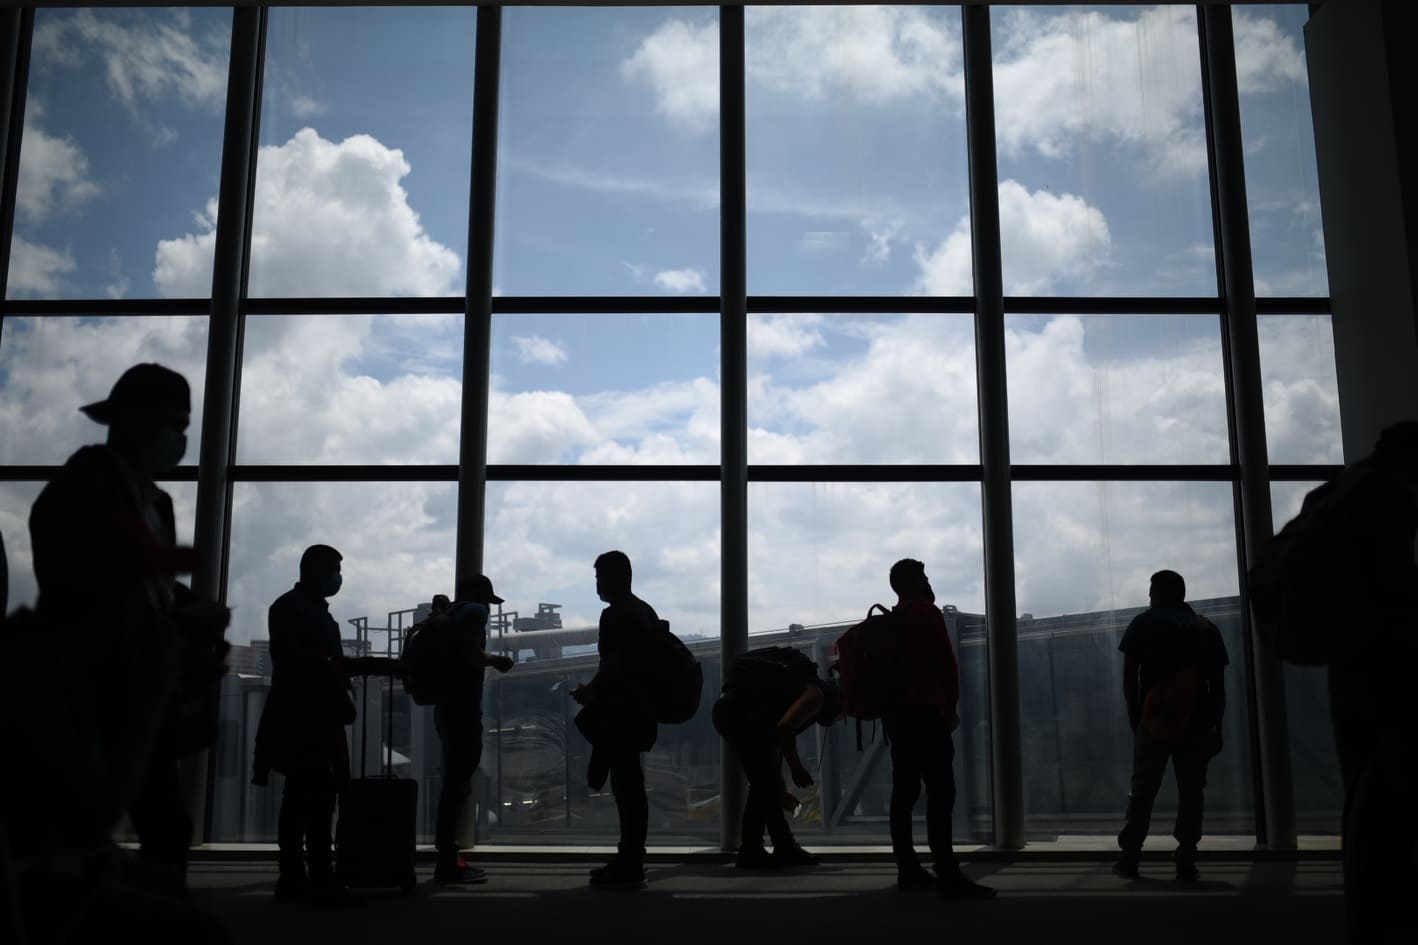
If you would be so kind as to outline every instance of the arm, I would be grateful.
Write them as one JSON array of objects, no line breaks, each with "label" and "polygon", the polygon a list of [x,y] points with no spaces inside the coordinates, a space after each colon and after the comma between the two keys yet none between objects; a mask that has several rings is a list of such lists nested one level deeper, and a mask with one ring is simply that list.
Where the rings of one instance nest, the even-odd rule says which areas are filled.
[{"label": "arm", "polygon": [[795,784],[800,787],[810,786],[814,781],[802,763],[796,748],[796,733],[801,726],[817,717],[823,703],[823,694],[818,685],[808,684],[778,722],[776,726],[776,731],[784,758],[787,762]]},{"label": "arm", "polygon": [[1126,704],[1129,724],[1130,729],[1135,732],[1140,722],[1139,686],[1137,661],[1133,655],[1125,652],[1124,657],[1123,682],[1123,692]]}]

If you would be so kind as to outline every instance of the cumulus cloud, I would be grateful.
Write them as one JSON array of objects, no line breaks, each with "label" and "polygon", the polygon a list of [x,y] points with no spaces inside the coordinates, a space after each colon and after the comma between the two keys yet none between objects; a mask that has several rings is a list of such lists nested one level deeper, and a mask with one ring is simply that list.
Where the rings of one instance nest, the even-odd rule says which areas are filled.
[{"label": "cumulus cloud", "polygon": [[70,210],[98,195],[101,189],[90,177],[88,160],[83,151],[70,137],[56,137],[42,129],[39,123],[45,112],[41,101],[32,99],[27,103],[22,140],[22,150],[16,195],[16,205],[20,218],[27,222],[41,222],[57,210]]},{"label": "cumulus cloud", "polygon": [[36,61],[62,66],[78,66],[91,55],[102,61],[109,90],[123,106],[135,112],[140,103],[173,96],[192,104],[220,105],[225,97],[227,70],[227,51],[216,38],[200,39],[192,35],[190,14],[180,10],[168,16],[135,14],[131,11],[98,11],[85,9],[45,17],[35,30],[33,48]]},{"label": "cumulus cloud", "polygon": [[297,118],[306,119],[319,115],[326,111],[326,107],[318,101],[308,96],[301,94],[297,94],[291,97],[289,104],[291,111]]},{"label": "cumulus cloud", "polygon": [[1254,15],[1241,8],[1233,8],[1233,31],[1236,53],[1237,79],[1239,90],[1243,95],[1264,92],[1273,92],[1290,85],[1307,85],[1308,75],[1304,54],[1291,35],[1284,33],[1277,21],[1271,18]]},{"label": "cumulus cloud", "polygon": [[[388,148],[370,135],[353,135],[337,143],[323,138],[312,128],[301,129],[286,144],[261,147],[258,157],[251,262],[251,294],[255,296],[324,296],[455,295],[461,263],[457,253],[427,236],[399,181],[412,170],[400,150]],[[214,198],[197,217],[198,231],[158,243],[154,281],[162,295],[176,298],[209,294],[217,208]]]},{"label": "cumulus cloud", "polygon": [[798,357],[825,344],[820,328],[824,321],[821,315],[807,314],[783,316],[759,315],[750,316],[747,323],[747,350],[749,358],[758,359],[781,358],[789,359]]},{"label": "cumulus cloud", "polygon": [[564,348],[557,343],[533,334],[532,336],[513,336],[511,340],[517,349],[520,360],[524,363],[531,363],[547,365],[555,365],[563,363],[567,360],[567,354]]},{"label": "cumulus cloud", "polygon": [[[1089,274],[1106,264],[1110,250],[1109,228],[1102,212],[1079,196],[1030,190],[1016,180],[1003,180],[998,189],[1005,293],[1011,295],[1039,295],[1057,291],[1063,281],[1086,282]],[[919,273],[915,288],[922,295],[970,295],[973,291],[973,267],[969,216],[960,219],[950,234],[933,247],[917,246],[916,257]]]},{"label": "cumulus cloud", "polygon": [[14,296],[56,296],[63,293],[64,277],[76,268],[75,260],[69,252],[31,243],[15,234],[12,239],[8,278],[8,293]]},{"label": "cumulus cloud", "polygon": [[696,269],[686,268],[674,270],[664,270],[656,273],[654,277],[654,283],[661,288],[672,292],[681,293],[697,292],[702,293],[707,291],[704,274]]},{"label": "cumulus cloud", "polygon": [[717,118],[719,106],[719,34],[717,22],[695,23],[671,19],[645,39],[631,56],[620,64],[620,75],[628,81],[647,81],[654,92],[657,111],[674,124],[690,132],[700,132],[712,129]]}]

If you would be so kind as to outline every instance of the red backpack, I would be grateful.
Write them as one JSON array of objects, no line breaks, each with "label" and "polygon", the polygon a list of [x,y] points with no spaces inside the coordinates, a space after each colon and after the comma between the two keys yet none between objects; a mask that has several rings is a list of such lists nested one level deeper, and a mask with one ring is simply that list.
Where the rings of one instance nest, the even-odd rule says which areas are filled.
[{"label": "red backpack", "polygon": [[895,664],[896,641],[893,631],[896,622],[891,611],[879,603],[872,605],[865,620],[848,629],[836,642],[844,713],[854,718],[870,720],[879,718],[891,707],[898,682]]}]

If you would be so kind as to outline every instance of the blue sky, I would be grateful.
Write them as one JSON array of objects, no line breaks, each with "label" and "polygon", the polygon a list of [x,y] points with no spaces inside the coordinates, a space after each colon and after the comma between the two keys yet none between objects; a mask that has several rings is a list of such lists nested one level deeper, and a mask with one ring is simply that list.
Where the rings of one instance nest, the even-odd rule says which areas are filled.
[{"label": "blue sky", "polygon": [[[495,281],[498,294],[708,296],[719,291],[717,12],[707,8],[510,8],[504,12]],[[749,291],[755,294],[969,295],[972,291],[958,7],[752,8],[746,12]],[[252,295],[456,296],[464,292],[475,14],[468,9],[275,9],[271,14],[257,186]],[[1194,9],[1048,7],[993,10],[1001,210],[1008,295],[1215,295]],[[231,11],[39,11],[10,282],[11,297],[205,296],[209,288]],[[716,463],[720,454],[717,316],[533,316],[495,318],[490,456],[495,463]],[[969,317],[804,315],[750,319],[750,461],[757,463],[972,463],[978,460],[972,326]],[[459,317],[267,317],[248,324],[238,456],[245,463],[454,463],[457,456],[462,331]],[[1218,318],[1010,318],[1007,322],[1013,448],[1017,462],[1225,462]],[[749,493],[753,628],[849,617],[882,593],[887,555],[921,550],[945,599],[981,607],[978,486],[761,486]],[[595,619],[588,562],[611,544],[633,553],[648,596],[685,632],[717,632],[718,510],[715,484],[571,485],[520,483],[489,489],[489,564],[524,611],[543,598],[565,603],[568,622]],[[261,634],[262,603],[288,584],[302,541],[322,536],[352,549],[339,609],[378,614],[425,599],[452,578],[451,486],[420,484],[241,487],[236,514],[232,593],[243,600],[237,638]],[[1301,34],[1305,8],[1238,7],[1235,15],[1258,293],[1320,296],[1326,292]],[[1171,496],[1190,549],[1230,543],[1231,506],[1198,485],[1171,484],[1161,493],[1127,487],[1028,486],[1016,493],[1020,607],[1037,615],[1135,604],[1155,548],[1147,514]],[[0,343],[0,461],[55,462],[94,433],[67,401],[98,399],[127,362],[154,357],[200,379],[206,343],[200,325],[145,319],[32,322],[8,317]],[[1335,462],[1340,438],[1327,319],[1262,319],[1268,440],[1274,462]],[[1186,565],[1200,597],[1234,590],[1234,553],[1199,554]],[[5,487],[0,521],[11,549],[23,544],[24,490]],[[1062,535],[1079,554],[1058,555]]]}]

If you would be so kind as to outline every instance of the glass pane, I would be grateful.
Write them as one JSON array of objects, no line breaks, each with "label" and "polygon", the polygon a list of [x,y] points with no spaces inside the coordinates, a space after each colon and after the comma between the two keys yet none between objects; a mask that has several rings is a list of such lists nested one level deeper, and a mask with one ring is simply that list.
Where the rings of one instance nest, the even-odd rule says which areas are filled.
[{"label": "glass pane", "polygon": [[718,17],[712,8],[639,9],[511,8],[504,13],[499,142],[495,292],[513,295],[599,294],[603,295],[716,294],[719,280],[718,135]]},{"label": "glass pane", "polygon": [[1256,294],[1260,296],[1327,296],[1328,286],[1303,29],[1311,14],[1307,4],[1239,5],[1232,10],[1242,134],[1246,160],[1245,174]]},{"label": "glass pane", "polygon": [[[9,571],[9,610],[22,606],[34,606],[37,600],[37,588],[33,567],[33,557],[28,523],[31,506],[45,485],[39,482],[0,482],[0,533],[3,537]],[[167,481],[159,484],[172,497],[177,541],[180,545],[192,545],[195,526],[196,482]],[[189,578],[183,576],[180,580],[190,584]]]},{"label": "glass pane", "polygon": [[472,8],[276,8],[270,12],[250,266],[252,296],[443,296],[463,294],[467,233],[475,20]]},{"label": "glass pane", "polygon": [[[1327,668],[1284,664],[1285,694],[1295,798],[1297,828],[1300,834],[1340,834],[1344,797],[1344,788],[1331,721]],[[1320,485],[1318,481],[1303,482],[1271,482],[1273,521],[1277,532],[1298,513],[1306,493]]]},{"label": "glass pane", "polygon": [[1010,412],[1011,460],[1017,463],[1170,463],[1225,464],[1230,456],[1219,318],[1212,316],[1037,316],[1006,316],[1006,350]]},{"label": "glass pane", "polygon": [[208,297],[211,293],[212,226],[216,217],[232,12],[216,9],[38,10],[36,17],[20,159],[15,228],[7,289],[11,298]]},{"label": "glass pane", "polygon": [[973,292],[960,12],[957,6],[750,7],[745,11],[748,205],[749,292],[757,294],[969,295]]},{"label": "glass pane", "polygon": [[1216,284],[1196,10],[1186,6],[1110,7],[996,7],[991,11],[1004,292],[1016,296],[1216,295]]},{"label": "glass pane", "polygon": [[252,316],[245,321],[237,461],[244,463],[452,464],[458,461],[461,406],[462,315],[417,316]]},{"label": "glass pane", "polygon": [[[1223,482],[1150,482],[1026,483],[1014,485],[1016,583],[1024,758],[1032,759],[1025,769],[1026,830],[1040,840],[1075,834],[1113,835],[1120,829],[1127,802],[1133,752],[1121,684],[1123,659],[1116,646],[1132,618],[1147,607],[1150,574],[1163,568],[1180,572],[1187,584],[1187,602],[1219,627],[1230,659],[1225,674],[1224,751],[1208,765],[1204,829],[1207,835],[1253,833],[1254,819],[1251,789],[1250,741],[1231,485]],[[1176,810],[1175,785],[1168,775],[1158,795],[1152,819],[1152,836],[1166,837]]]},{"label": "glass pane", "polygon": [[47,317],[10,317],[0,323],[0,464],[61,464],[80,446],[106,440],[106,429],[78,411],[81,406],[107,398],[113,385],[126,369],[140,362],[158,362],[184,375],[191,389],[192,409],[185,463],[196,463],[200,441],[208,324],[204,316]]},{"label": "glass pane", "polygon": [[[792,645],[804,649],[823,669],[831,662],[836,640],[877,602],[893,607],[897,600],[888,583],[890,565],[904,556],[922,559],[944,613],[958,662],[961,682],[960,725],[954,735],[957,800],[953,825],[957,838],[986,843],[992,832],[989,763],[988,673],[984,613],[980,488],[974,483],[754,483],[749,488],[749,646]],[[854,726],[847,724],[824,730],[815,728],[799,737],[800,752],[818,784],[796,792],[802,802],[793,831],[811,842],[884,842],[891,784],[890,758],[878,731],[867,725],[865,751],[857,751]],[[918,840],[925,842],[923,808],[917,823]]]},{"label": "glass pane", "polygon": [[492,367],[488,454],[491,463],[648,464],[717,464],[719,460],[719,330],[718,315],[659,315],[493,316]]},{"label": "glass pane", "polygon": [[748,460],[760,464],[832,463],[837,464],[978,463],[978,443],[973,320],[967,315],[750,315],[748,323]]},{"label": "glass pane", "polygon": [[[223,701],[212,828],[215,842],[273,842],[282,784],[278,775],[267,788],[251,786],[251,748],[269,684],[267,611],[272,602],[298,581],[300,554],[312,543],[330,544],[342,553],[343,587],[329,602],[331,614],[339,624],[347,653],[398,653],[398,629],[414,622],[414,610],[438,593],[451,594],[454,570],[456,483],[238,483],[234,486],[228,600],[234,611],[227,638],[235,645],[222,693]],[[400,686],[371,678],[366,691],[356,684],[360,715],[349,732],[354,770],[378,771],[385,749],[391,748],[394,773],[420,779],[418,818],[420,843],[431,841],[440,758],[430,709],[413,706]],[[393,740],[385,737],[392,703]]]},{"label": "glass pane", "polygon": [[1268,455],[1271,464],[1343,463],[1341,423],[1331,316],[1275,315],[1257,319]]},{"label": "glass pane", "polygon": [[634,592],[648,603],[695,652],[705,669],[704,696],[696,717],[685,725],[661,725],[655,749],[644,756],[650,805],[650,844],[702,843],[718,837],[719,739],[708,717],[718,683],[719,613],[719,488],[717,483],[597,483],[493,482],[488,484],[485,567],[502,597],[506,632],[493,634],[492,647],[516,654],[518,665],[505,676],[490,676],[484,754],[479,788],[479,834],[500,843],[613,843],[618,821],[609,787],[594,793],[585,785],[590,746],[570,722],[579,708],[566,697],[566,691],[595,674],[598,619],[604,605],[595,595],[593,562],[600,553],[616,547],[629,555],[634,571]]}]

